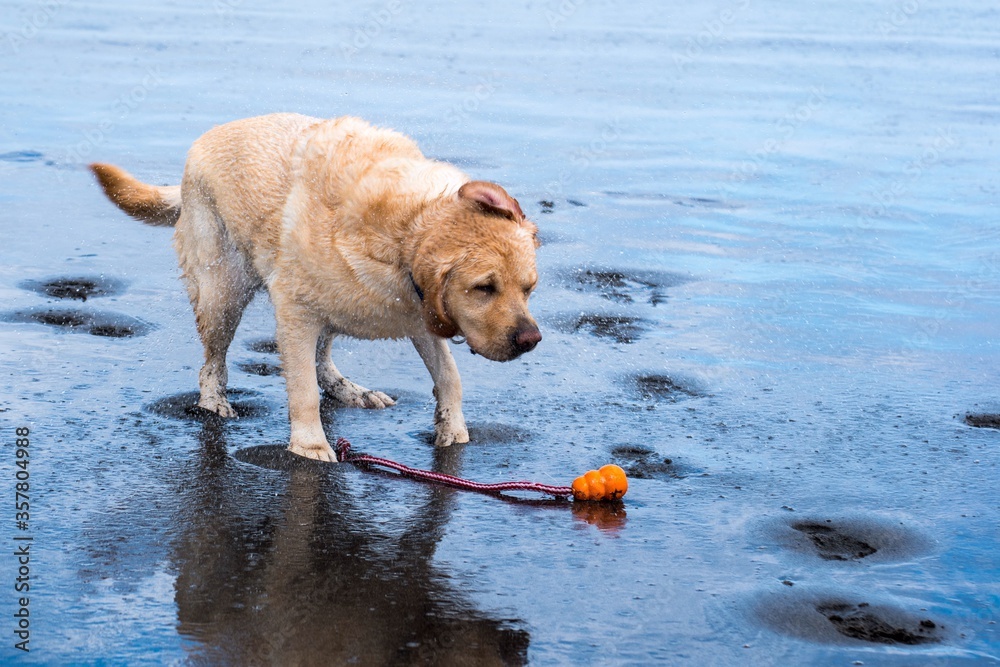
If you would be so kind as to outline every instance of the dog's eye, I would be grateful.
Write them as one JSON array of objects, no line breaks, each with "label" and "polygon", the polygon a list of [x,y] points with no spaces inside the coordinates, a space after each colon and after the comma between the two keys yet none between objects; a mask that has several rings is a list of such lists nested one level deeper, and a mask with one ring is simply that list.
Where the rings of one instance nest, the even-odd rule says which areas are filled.
[{"label": "dog's eye", "polygon": [[483,294],[492,295],[496,293],[496,287],[491,283],[489,284],[484,284],[475,286],[474,290]]}]

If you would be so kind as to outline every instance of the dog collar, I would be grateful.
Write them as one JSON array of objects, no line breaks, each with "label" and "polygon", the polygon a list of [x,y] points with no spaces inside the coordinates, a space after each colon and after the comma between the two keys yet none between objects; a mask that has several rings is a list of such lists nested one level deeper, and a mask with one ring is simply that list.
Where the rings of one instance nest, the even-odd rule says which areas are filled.
[{"label": "dog collar", "polygon": [[411,283],[421,303],[424,299],[424,293],[416,282],[413,276],[412,271],[409,276]]}]

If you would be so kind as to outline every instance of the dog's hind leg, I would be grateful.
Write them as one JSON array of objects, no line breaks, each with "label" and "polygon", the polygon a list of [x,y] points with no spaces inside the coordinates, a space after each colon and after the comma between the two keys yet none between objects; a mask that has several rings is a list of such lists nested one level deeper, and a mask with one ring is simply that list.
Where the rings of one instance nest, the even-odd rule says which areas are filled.
[{"label": "dog's hind leg", "polygon": [[226,397],[227,372],[226,355],[245,308],[252,299],[258,285],[246,260],[233,244],[221,222],[210,207],[201,202],[185,198],[180,218],[177,224],[174,242],[195,315],[198,332],[204,347],[205,361],[199,375],[200,397],[198,406],[224,417],[237,417],[236,413]]},{"label": "dog's hind leg", "polygon": [[317,373],[319,385],[327,395],[345,406],[378,409],[388,407],[395,404],[394,400],[383,392],[369,390],[352,382],[342,375],[333,362],[331,356],[331,346],[336,334],[326,329],[320,337],[317,347]]}]

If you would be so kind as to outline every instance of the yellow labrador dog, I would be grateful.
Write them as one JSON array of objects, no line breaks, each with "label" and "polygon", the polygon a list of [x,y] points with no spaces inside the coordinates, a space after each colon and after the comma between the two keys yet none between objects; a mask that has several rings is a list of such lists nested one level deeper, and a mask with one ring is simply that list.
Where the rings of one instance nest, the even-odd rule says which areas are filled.
[{"label": "yellow labrador dog", "polygon": [[328,462],[337,460],[321,426],[319,388],[345,405],[379,409],[395,403],[387,394],[363,388],[342,376],[330,358],[331,341],[339,334],[364,339],[410,338],[434,380],[436,445],[468,442],[468,433],[461,407],[461,381],[446,339],[463,335],[472,351],[496,361],[509,361],[534,348],[542,337],[527,305],[537,281],[535,258],[537,228],[499,184],[472,180],[453,166],[427,159],[410,138],[351,117],[324,120],[295,114],[275,114],[228,123],[206,132],[191,147],[180,186],[151,187],[111,164],[90,165],[109,199],[127,214],[152,225],[175,225],[174,242],[206,354],[199,378],[201,407],[227,418],[236,415],[226,396],[226,354],[243,312],[256,291],[266,286],[276,311],[278,341],[289,398],[291,452]]}]

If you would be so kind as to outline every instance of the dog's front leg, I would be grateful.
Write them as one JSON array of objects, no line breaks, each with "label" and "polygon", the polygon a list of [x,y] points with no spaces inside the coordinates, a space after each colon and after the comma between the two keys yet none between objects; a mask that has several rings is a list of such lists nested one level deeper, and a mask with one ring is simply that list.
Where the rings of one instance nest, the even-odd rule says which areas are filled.
[{"label": "dog's front leg", "polygon": [[323,328],[322,323],[304,308],[294,303],[286,303],[278,297],[275,301],[277,339],[287,388],[291,429],[289,450],[298,455],[323,461],[336,462],[336,457],[328,442],[322,427],[319,408],[320,399],[315,362],[317,343]]},{"label": "dog's front leg", "polygon": [[437,403],[435,414],[435,445],[440,446],[448,446],[454,443],[465,443],[469,441],[469,436],[462,410],[462,392],[461,381],[456,364],[445,339],[426,333],[411,339],[431,375],[434,382],[434,393]]}]

